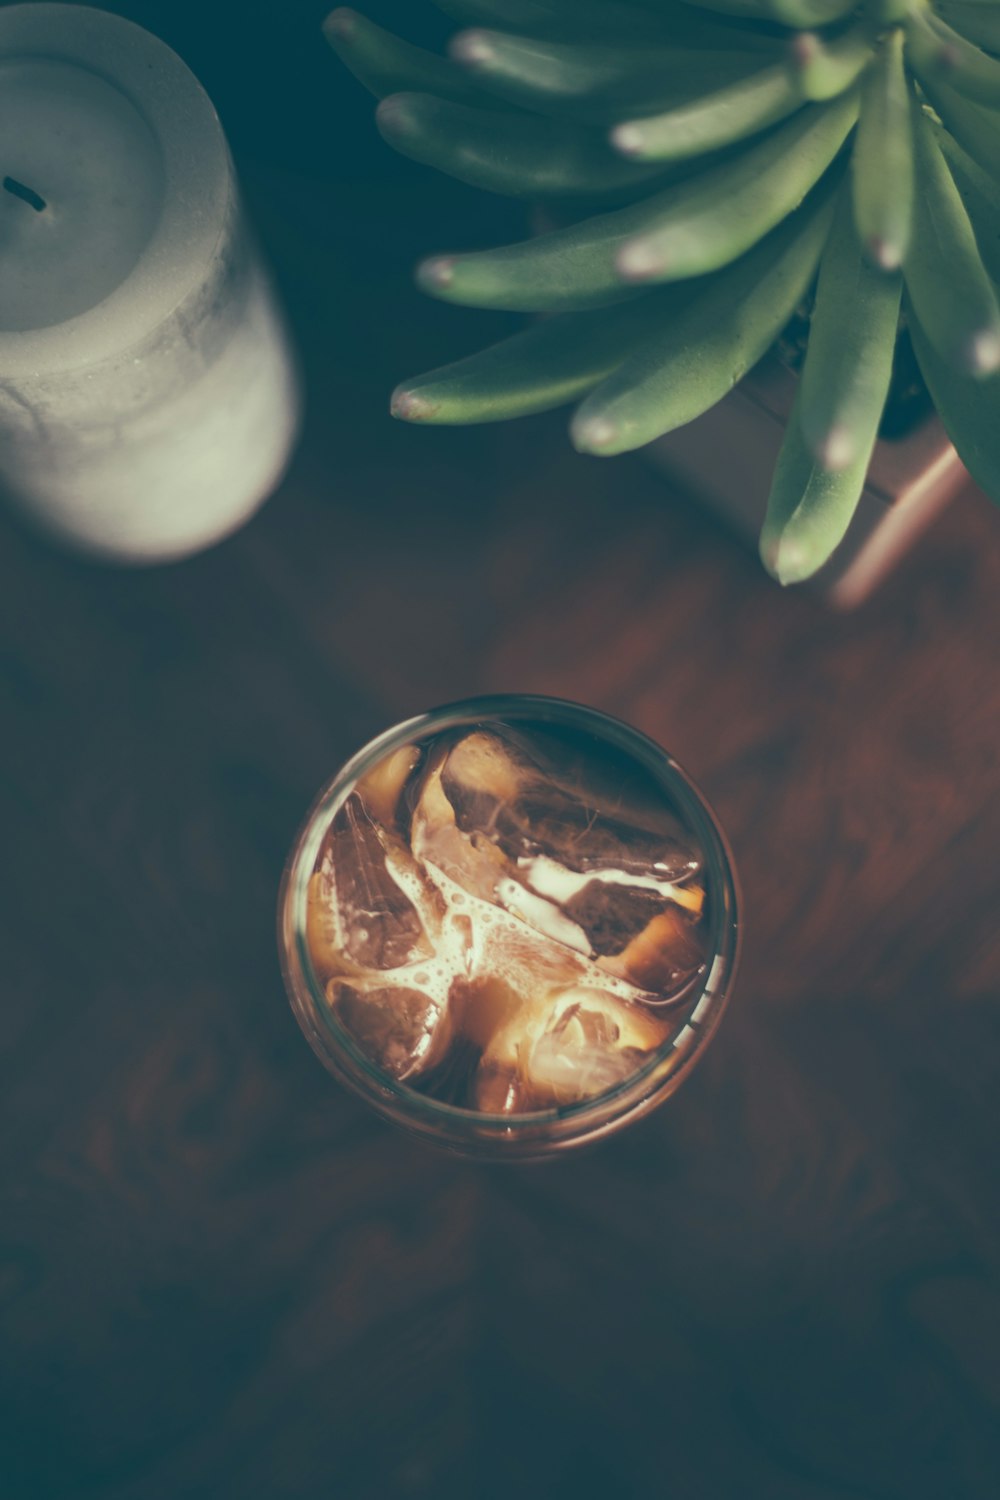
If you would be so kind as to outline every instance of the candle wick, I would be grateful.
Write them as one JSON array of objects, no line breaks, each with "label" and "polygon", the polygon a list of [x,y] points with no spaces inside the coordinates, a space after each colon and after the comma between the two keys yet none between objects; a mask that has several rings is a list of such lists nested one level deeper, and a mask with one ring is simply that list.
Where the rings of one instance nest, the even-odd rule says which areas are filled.
[{"label": "candle wick", "polygon": [[48,205],[40,195],[30,188],[8,176],[3,179],[3,189],[27,203],[38,212],[44,211]]}]

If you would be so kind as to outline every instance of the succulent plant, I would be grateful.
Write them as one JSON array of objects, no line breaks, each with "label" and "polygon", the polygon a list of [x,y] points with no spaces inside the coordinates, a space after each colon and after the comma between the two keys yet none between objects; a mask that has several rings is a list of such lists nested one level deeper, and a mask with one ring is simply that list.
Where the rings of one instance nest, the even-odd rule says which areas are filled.
[{"label": "succulent plant", "polygon": [[905,319],[927,388],[964,463],[985,490],[1000,498],[1000,28],[999,0],[543,0],[434,0],[450,18],[474,26],[452,36],[447,59],[403,42],[349,9],[334,10],[324,29],[336,52],[381,102],[376,117],[385,140],[412,158],[492,192],[564,203],[561,226],[495,250],[433,256],[418,267],[418,282],[431,296],[469,306],[547,314],[496,345],[398,386],[392,412],[408,421],[453,424],[500,420],[578,402],[569,430],[578,450],[605,456],[639,447],[710,409],[768,351],[806,298],[811,308],[808,344],[760,538],[763,563],[780,582],[797,582],[817,571],[843,537],[859,498],[888,393],[898,329]]}]

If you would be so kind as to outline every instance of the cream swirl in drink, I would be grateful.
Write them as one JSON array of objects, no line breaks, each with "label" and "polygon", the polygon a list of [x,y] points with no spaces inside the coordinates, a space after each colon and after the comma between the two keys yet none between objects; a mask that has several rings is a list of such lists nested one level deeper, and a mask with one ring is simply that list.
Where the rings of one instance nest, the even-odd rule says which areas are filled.
[{"label": "cream swirl in drink", "polygon": [[308,886],[306,948],[331,1016],[386,1078],[454,1106],[494,1115],[517,1115],[578,1104],[616,1089],[645,1066],[688,1023],[688,1000],[704,981],[709,954],[710,899],[701,848],[660,781],[618,748],[575,730],[549,724],[487,720],[399,744],[363,774],[339,805],[323,837]]}]

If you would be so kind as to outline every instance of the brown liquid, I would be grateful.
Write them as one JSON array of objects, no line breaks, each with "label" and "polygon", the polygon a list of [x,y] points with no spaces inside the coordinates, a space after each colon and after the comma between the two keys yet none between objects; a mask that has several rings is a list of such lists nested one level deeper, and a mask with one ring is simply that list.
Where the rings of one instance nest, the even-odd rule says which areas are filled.
[{"label": "brown liquid", "polygon": [[637,762],[595,738],[548,727],[489,723],[428,738],[392,752],[359,781],[330,825],[310,885],[307,935],[312,963],[334,1014],[365,1054],[391,1077],[455,1105],[496,1113],[522,1113],[591,1099],[621,1084],[679,1031],[706,965],[707,902],[700,852],[659,783]]}]

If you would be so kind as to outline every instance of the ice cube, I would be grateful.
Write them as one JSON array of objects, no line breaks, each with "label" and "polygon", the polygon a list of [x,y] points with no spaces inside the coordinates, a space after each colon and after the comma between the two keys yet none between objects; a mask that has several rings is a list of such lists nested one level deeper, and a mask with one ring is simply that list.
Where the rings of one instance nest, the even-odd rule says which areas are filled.
[{"label": "ice cube", "polygon": [[334,979],[327,986],[327,996],[338,1018],[368,1057],[395,1079],[401,1081],[413,1078],[435,1067],[445,1056],[453,1039],[454,1027],[446,996],[427,992],[402,984],[380,985],[356,979],[349,981]]},{"label": "ice cube", "polygon": [[597,961],[606,970],[647,990],[668,994],[686,986],[703,968],[705,960],[705,939],[686,914],[675,906],[669,906],[656,913],[644,927],[632,937],[620,952],[603,957]]},{"label": "ice cube", "polygon": [[470,895],[492,903],[497,902],[497,883],[509,875],[510,865],[503,851],[489,840],[472,836],[458,827],[454,806],[446,794],[442,783],[443,757],[439,756],[428,767],[414,808],[411,829],[411,846],[414,856],[433,872],[439,871]]},{"label": "ice cube", "polygon": [[672,1023],[610,993],[587,986],[575,986],[523,1005],[495,1034],[484,1051],[473,1085],[476,1107],[490,1113],[516,1113],[579,1102],[597,1096],[625,1081],[668,1036]]},{"label": "ice cube", "polygon": [[480,730],[461,739],[447,752],[441,770],[441,784],[460,829],[471,836],[491,841],[516,862],[542,855],[576,873],[612,867],[620,872],[674,882],[688,880],[700,867],[700,860],[677,819],[663,804],[663,798],[644,797],[626,780],[614,791],[606,767],[580,765],[576,784],[567,781],[567,767],[547,762],[544,750],[528,746],[523,737]]},{"label": "ice cube", "polygon": [[[498,844],[492,841],[483,830],[463,831],[457,824],[455,809],[443,786],[444,757],[439,757],[428,766],[413,813],[411,839],[413,852],[440,888],[445,882],[476,900],[498,906],[520,918],[528,927],[583,954],[591,953],[585,934],[562,913],[558,905],[529,891],[519,879],[517,869]],[[485,771],[497,770],[500,780],[503,776],[503,762],[485,755],[482,765]],[[485,742],[487,736],[475,735],[467,738]],[[476,928],[483,930],[480,918]]]},{"label": "ice cube", "polygon": [[[701,914],[705,891],[691,879],[701,863],[671,812],[642,799],[642,789],[625,780],[614,795],[607,766],[578,768],[580,784],[575,790],[565,785],[566,767],[545,764],[544,751],[531,751],[523,740],[480,730],[462,738],[445,752],[425,790],[448,834],[438,837],[441,859],[457,880],[463,878],[462,863],[476,862],[476,889],[555,941],[587,956],[615,956],[643,935],[669,902],[690,914],[670,937],[671,963],[660,962],[667,988],[681,985],[699,966],[703,955],[691,921]],[[644,949],[634,955],[639,968],[652,968],[650,955],[657,941],[655,928]]]},{"label": "ice cube", "polygon": [[444,905],[417,867],[405,845],[377,825],[361,798],[352,792],[332,824],[319,868],[310,881],[307,920],[307,938],[314,967],[322,977],[374,970],[389,970],[433,955],[433,933]]},{"label": "ice cube", "polygon": [[398,748],[377,762],[357,783],[357,791],[376,822],[386,829],[391,829],[397,822],[405,787],[420,759],[421,753],[418,746],[410,744]]}]

